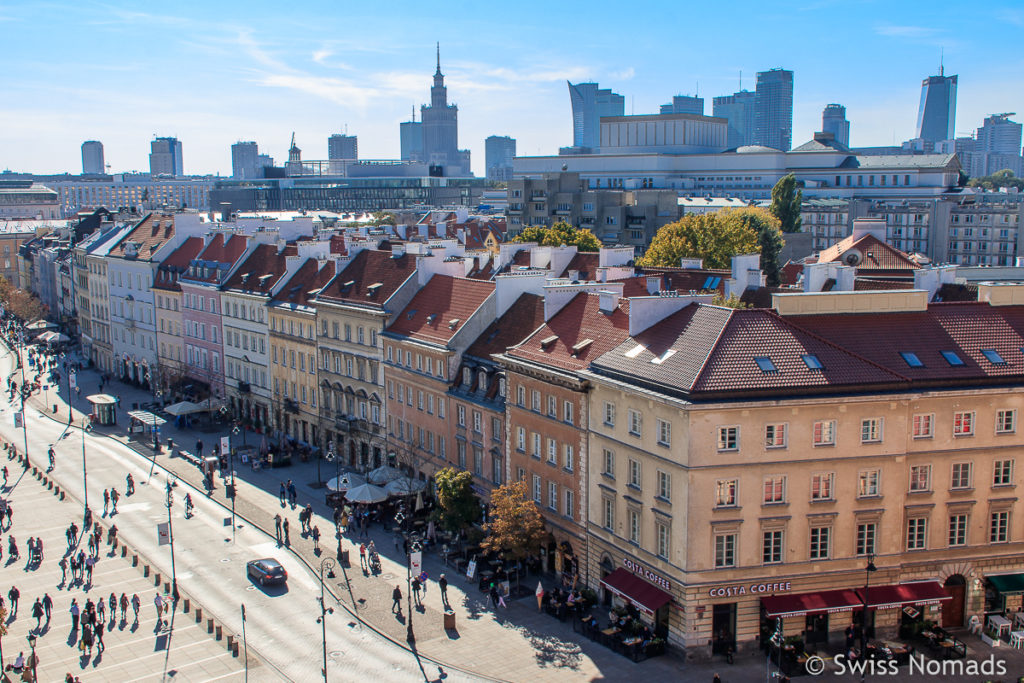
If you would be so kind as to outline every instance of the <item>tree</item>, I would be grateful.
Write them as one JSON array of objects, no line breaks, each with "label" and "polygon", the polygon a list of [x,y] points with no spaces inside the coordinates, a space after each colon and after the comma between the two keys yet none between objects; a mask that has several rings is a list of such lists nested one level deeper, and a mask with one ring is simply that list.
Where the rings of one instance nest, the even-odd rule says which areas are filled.
[{"label": "tree", "polygon": [[505,559],[520,561],[537,554],[549,537],[543,519],[534,501],[526,496],[526,484],[522,481],[515,481],[492,490],[490,520],[485,526],[486,536],[480,544],[483,549],[490,552],[495,552]]},{"label": "tree", "polygon": [[649,267],[679,267],[681,258],[701,258],[705,268],[730,268],[731,258],[736,255],[759,253],[757,233],[749,227],[749,221],[741,214],[749,209],[738,210],[724,209],[704,214],[689,214],[677,221],[664,226],[657,232],[645,255],[637,261],[638,265]]},{"label": "tree", "polygon": [[590,230],[576,228],[563,221],[559,221],[550,227],[538,226],[532,226],[524,228],[519,235],[514,238],[513,242],[535,242],[542,246],[576,246],[579,252],[595,252],[600,250],[601,243]]},{"label": "tree", "polygon": [[778,286],[780,282],[779,254],[784,244],[780,228],[780,220],[764,209],[758,208],[747,208],[734,211],[733,218],[741,222],[757,235],[757,239],[760,251],[760,269],[765,276],[767,286],[774,287]]},{"label": "tree", "polygon": [[743,309],[752,308],[752,306],[742,301],[735,293],[726,298],[723,294],[717,293],[712,297],[712,304],[718,306],[736,309]]},{"label": "tree", "polygon": [[802,202],[802,190],[798,189],[795,175],[790,173],[779,180],[774,186],[771,194],[772,200],[769,211],[780,221],[782,232],[789,233],[800,232],[802,224],[801,212]]},{"label": "tree", "polygon": [[47,308],[36,296],[25,290],[15,288],[4,278],[0,275],[0,302],[8,312],[25,322],[31,322],[41,318],[47,313]]},{"label": "tree", "polygon": [[370,223],[372,226],[389,225],[397,225],[397,218],[394,213],[386,211],[376,211],[372,213],[372,219]]},{"label": "tree", "polygon": [[1024,191],[1024,178],[1019,178],[1015,176],[1011,169],[1004,169],[987,176],[971,178],[967,183],[968,186],[975,187],[980,187],[986,190],[994,191],[1004,188],[1016,188],[1021,191]]},{"label": "tree", "polygon": [[438,503],[439,507],[437,518],[442,527],[451,532],[457,532],[476,521],[480,514],[480,505],[478,499],[472,491],[472,476],[470,472],[450,467],[446,467],[438,472],[435,476]]}]

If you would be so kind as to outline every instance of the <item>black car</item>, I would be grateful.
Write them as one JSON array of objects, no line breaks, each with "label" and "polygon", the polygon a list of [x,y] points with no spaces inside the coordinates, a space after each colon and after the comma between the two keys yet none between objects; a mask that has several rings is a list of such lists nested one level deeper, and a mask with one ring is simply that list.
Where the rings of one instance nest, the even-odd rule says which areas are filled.
[{"label": "black car", "polygon": [[284,584],[287,580],[287,573],[283,566],[275,559],[268,558],[253,560],[247,563],[247,576],[262,586],[273,584]]}]

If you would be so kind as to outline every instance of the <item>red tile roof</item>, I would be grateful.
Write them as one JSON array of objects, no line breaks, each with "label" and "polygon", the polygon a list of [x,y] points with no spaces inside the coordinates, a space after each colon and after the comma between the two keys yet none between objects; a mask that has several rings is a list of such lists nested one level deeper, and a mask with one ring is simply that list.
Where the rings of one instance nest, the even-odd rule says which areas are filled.
[{"label": "red tile roof", "polygon": [[[509,356],[541,364],[569,370],[583,369],[593,360],[620,344],[628,335],[628,308],[622,305],[629,300],[622,299],[619,306],[609,313],[600,311],[600,294],[580,293],[528,338],[508,351]],[[589,345],[577,346],[589,340]]]},{"label": "red tile roof", "polygon": [[203,247],[203,239],[199,237],[188,237],[185,242],[167,257],[159,266],[154,288],[172,291],[182,291],[177,281],[178,274],[184,271]]},{"label": "red tile roof", "polygon": [[599,266],[599,262],[600,255],[595,252],[577,252],[572,258],[562,272],[556,277],[568,277],[570,271],[578,271],[580,280],[596,280],[596,271]]},{"label": "red tile roof", "polygon": [[224,285],[224,289],[235,290],[255,294],[268,295],[285,275],[287,270],[287,257],[297,255],[297,247],[293,244],[286,245],[279,253],[277,244],[262,244],[257,246],[235,271]]},{"label": "red tile roof", "polygon": [[328,284],[335,274],[335,261],[327,261],[322,267],[318,267],[318,260],[314,258],[308,258],[282,287],[271,304],[313,305],[316,296],[322,288]]},{"label": "red tile roof", "polygon": [[163,214],[151,213],[145,217],[125,236],[111,249],[110,256],[125,257],[125,247],[127,243],[132,242],[138,244],[136,260],[143,261],[150,260],[154,252],[174,236],[174,218],[172,214]]},{"label": "red tile roof", "polygon": [[494,291],[494,283],[435,274],[416,294],[403,311],[395,316],[388,333],[444,344],[448,342]]},{"label": "red tile roof", "polygon": [[384,303],[416,271],[416,257],[407,253],[393,259],[390,251],[372,250],[362,250],[353,259],[324,289],[318,296],[318,299],[382,307]]},{"label": "red tile roof", "polygon": [[502,316],[493,322],[489,326],[467,350],[467,355],[488,359],[493,354],[505,352],[508,348],[521,342],[544,323],[544,300],[542,296],[523,293],[516,301]]},{"label": "red tile roof", "polygon": [[[194,260],[198,262],[214,263],[226,266],[228,270],[243,256],[248,244],[247,238],[242,235],[230,235],[228,239],[224,240],[224,233],[216,233],[205,248]],[[205,277],[198,271],[193,275],[188,275],[188,280],[201,282],[214,283],[219,281],[221,269],[217,267],[211,275]]]},{"label": "red tile roof", "polygon": [[856,239],[852,235],[820,252],[817,258],[818,263],[842,261],[845,254],[854,248],[860,252],[862,259],[856,266],[859,273],[881,271],[896,274],[912,275],[912,271],[919,269],[920,265],[903,252],[880,240],[872,234],[865,234]]}]

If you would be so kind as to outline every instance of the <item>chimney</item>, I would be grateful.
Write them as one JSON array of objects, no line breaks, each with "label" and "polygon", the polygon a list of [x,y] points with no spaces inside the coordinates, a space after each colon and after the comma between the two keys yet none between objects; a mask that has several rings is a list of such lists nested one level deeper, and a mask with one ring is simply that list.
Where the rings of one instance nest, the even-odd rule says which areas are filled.
[{"label": "chimney", "polygon": [[400,242],[392,244],[391,258],[395,259],[399,258],[405,254],[406,250],[406,245]]},{"label": "chimney", "polygon": [[605,313],[612,313],[617,307],[619,299],[619,295],[615,291],[601,290],[599,292],[600,301],[599,306],[600,310]]},{"label": "chimney", "polygon": [[662,283],[662,275],[648,275],[646,278],[646,284],[648,293],[653,295],[658,293],[661,291]]}]

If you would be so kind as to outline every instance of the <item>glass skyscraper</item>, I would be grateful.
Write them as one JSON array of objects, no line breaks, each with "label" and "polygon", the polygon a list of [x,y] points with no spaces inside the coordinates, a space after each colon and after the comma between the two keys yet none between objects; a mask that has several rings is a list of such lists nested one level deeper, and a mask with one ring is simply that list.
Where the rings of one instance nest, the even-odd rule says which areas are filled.
[{"label": "glass skyscraper", "polygon": [[849,132],[850,126],[849,122],[846,118],[846,109],[843,105],[833,103],[826,106],[823,111],[822,116],[822,131],[828,133],[832,133],[835,140],[844,146],[849,147]]},{"label": "glass skyscraper", "polygon": [[624,97],[607,89],[599,89],[598,84],[593,82],[574,84],[567,82],[572,106],[573,124],[573,148],[597,149],[600,144],[600,117],[624,116]]},{"label": "glass skyscraper", "polygon": [[957,75],[945,77],[941,66],[940,74],[923,79],[917,126],[917,138],[934,143],[946,140],[954,139],[955,133],[956,96],[957,92]]},{"label": "glass skyscraper", "polygon": [[780,69],[771,70],[757,73],[756,85],[754,143],[785,151],[792,147],[793,71]]}]

